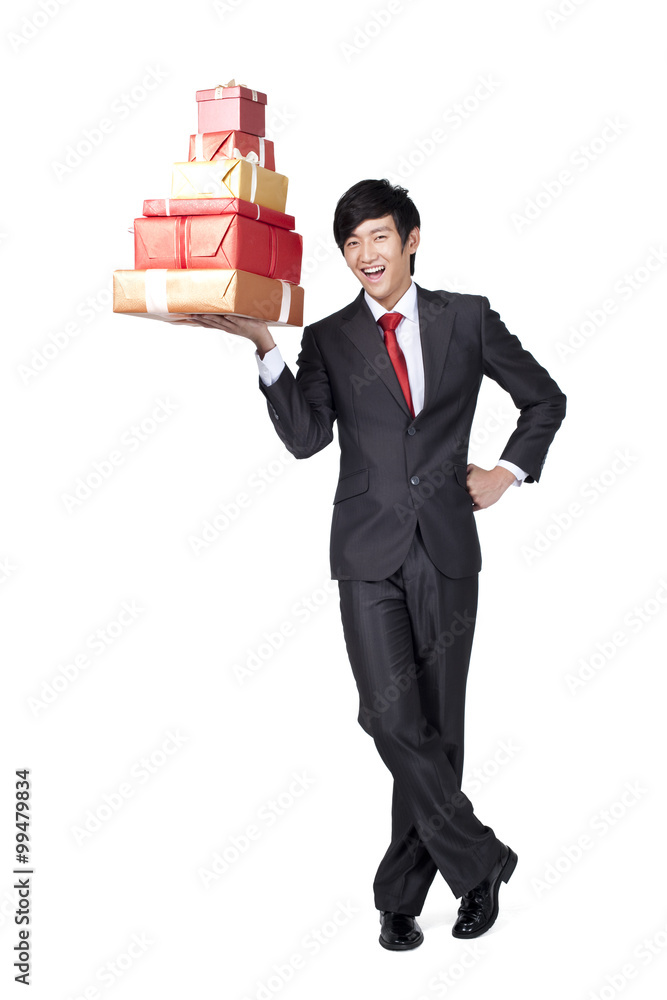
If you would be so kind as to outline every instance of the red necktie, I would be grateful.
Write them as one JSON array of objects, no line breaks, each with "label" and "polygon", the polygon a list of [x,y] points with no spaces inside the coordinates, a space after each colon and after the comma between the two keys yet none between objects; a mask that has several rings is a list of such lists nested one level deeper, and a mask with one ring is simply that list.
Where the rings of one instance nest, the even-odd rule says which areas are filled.
[{"label": "red necktie", "polygon": [[400,322],[404,317],[401,313],[393,312],[382,315],[378,322],[384,332],[385,344],[412,416],[414,418],[415,414],[412,402],[407,367],[404,354],[397,342],[396,330]]}]

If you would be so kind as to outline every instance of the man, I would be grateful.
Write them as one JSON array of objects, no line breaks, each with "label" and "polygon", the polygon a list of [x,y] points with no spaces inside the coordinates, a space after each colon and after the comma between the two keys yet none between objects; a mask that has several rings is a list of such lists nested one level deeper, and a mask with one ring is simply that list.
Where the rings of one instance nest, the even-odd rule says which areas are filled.
[{"label": "man", "polygon": [[[489,929],[497,918],[499,885],[513,874],[518,855],[477,819],[462,787],[465,689],[477,607],[477,588],[481,559],[474,513],[495,504],[509,486],[539,480],[547,450],[565,414],[565,397],[547,372],[507,329],[485,296],[425,290],[413,282],[415,254],[420,242],[420,218],[406,190],[383,180],[363,180],[344,193],[336,207],[333,232],[347,264],[363,286],[357,298],[342,310],[305,328],[294,377],[263,321],[217,316],[214,323],[253,341],[269,415],[279,437],[296,458],[307,458],[331,443],[336,420],[341,453],[330,540],[331,574],[338,582],[344,638],[359,694],[359,723],[371,737],[393,777],[392,838],[374,879],[375,904],[380,912],[380,943],[390,950],[406,950],[420,945],[424,936],[416,920],[437,870],[462,902],[452,932],[458,938],[474,938]],[[488,375],[508,391],[521,414],[494,470],[484,470],[466,461],[469,435],[482,375]]]}]

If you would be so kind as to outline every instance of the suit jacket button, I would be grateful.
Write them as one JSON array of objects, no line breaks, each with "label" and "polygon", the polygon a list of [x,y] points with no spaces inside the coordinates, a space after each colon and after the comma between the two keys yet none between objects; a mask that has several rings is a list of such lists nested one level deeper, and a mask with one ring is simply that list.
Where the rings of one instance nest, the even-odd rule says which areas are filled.
[{"label": "suit jacket button", "polygon": [[420,480],[421,479],[417,476],[412,476],[410,480],[411,484],[415,486],[419,484]]},{"label": "suit jacket button", "polygon": [[415,427],[411,426],[410,426],[407,431],[408,435],[412,436],[413,435],[417,432],[416,431]]}]

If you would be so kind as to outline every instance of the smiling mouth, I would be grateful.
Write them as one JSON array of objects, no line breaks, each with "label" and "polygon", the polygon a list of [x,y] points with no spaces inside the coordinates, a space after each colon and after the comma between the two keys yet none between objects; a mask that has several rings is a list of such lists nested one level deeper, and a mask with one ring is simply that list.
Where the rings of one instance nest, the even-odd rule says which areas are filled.
[{"label": "smiling mouth", "polygon": [[385,270],[385,266],[381,265],[376,266],[367,268],[361,268],[364,275],[371,280],[377,280],[381,277]]}]

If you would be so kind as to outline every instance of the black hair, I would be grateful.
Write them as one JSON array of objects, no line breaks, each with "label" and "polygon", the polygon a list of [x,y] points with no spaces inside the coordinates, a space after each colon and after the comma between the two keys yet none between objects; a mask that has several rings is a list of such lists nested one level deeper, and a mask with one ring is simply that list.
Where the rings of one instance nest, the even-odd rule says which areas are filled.
[{"label": "black hair", "polygon": [[[387,178],[379,180],[369,179],[360,181],[348,189],[340,198],[335,209],[333,225],[334,237],[339,248],[343,253],[345,242],[358,225],[368,219],[375,219],[389,215],[393,217],[403,249],[413,228],[420,227],[420,218],[418,210],[408,195],[407,189],[397,185],[392,185]],[[416,250],[410,257],[410,275],[414,274]]]}]

